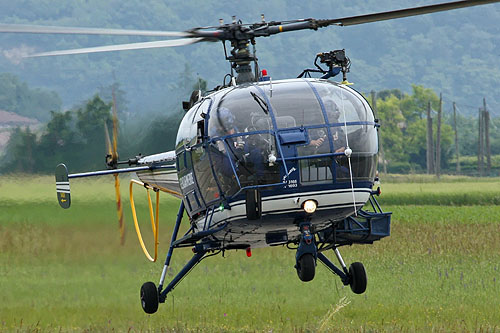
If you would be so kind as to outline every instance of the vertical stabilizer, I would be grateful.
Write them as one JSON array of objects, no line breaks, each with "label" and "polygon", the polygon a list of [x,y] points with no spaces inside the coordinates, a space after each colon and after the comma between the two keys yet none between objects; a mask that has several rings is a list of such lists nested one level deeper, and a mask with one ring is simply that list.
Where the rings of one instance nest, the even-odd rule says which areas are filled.
[{"label": "vertical stabilizer", "polygon": [[59,164],[56,168],[55,176],[56,178],[56,185],[57,195],[58,201],[61,207],[66,209],[70,207],[71,204],[70,189],[67,167],[63,164]]}]

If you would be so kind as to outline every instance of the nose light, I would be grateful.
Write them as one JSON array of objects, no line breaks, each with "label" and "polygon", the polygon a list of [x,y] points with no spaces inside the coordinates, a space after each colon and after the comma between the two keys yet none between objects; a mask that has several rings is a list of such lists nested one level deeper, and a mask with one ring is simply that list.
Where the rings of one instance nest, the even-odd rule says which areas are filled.
[{"label": "nose light", "polygon": [[311,214],[315,212],[317,208],[317,203],[313,200],[306,200],[303,205],[303,208],[305,212]]}]

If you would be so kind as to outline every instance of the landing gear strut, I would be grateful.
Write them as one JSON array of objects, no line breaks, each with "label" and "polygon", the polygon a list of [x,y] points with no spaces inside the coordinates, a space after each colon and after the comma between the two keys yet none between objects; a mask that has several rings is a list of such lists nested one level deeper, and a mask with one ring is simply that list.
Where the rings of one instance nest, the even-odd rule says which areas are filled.
[{"label": "landing gear strut", "polygon": [[318,254],[316,246],[314,241],[314,237],[310,230],[310,223],[303,223],[300,225],[301,235],[300,242],[297,250],[296,257],[296,263],[295,267],[300,280],[306,282],[313,280],[315,274],[316,262]]},{"label": "landing gear strut", "polygon": [[352,291],[357,294],[361,294],[365,292],[367,285],[367,277],[365,269],[362,263],[358,262],[351,264],[348,270],[342,257],[337,247],[334,247],[333,249],[342,268],[342,270],[335,266],[326,256],[321,253],[318,253],[318,259],[328,268],[335,274],[340,277],[344,285],[349,285]]}]

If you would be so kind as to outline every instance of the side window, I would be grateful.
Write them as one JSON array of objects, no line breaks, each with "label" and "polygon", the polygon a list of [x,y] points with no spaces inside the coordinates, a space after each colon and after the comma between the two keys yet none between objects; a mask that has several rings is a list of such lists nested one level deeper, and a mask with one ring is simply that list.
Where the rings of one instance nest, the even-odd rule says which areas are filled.
[{"label": "side window", "polygon": [[177,160],[176,164],[177,168],[177,171],[182,171],[186,168],[185,161],[185,152],[180,153],[182,154],[177,155]]},{"label": "side window", "polygon": [[192,168],[191,152],[190,151],[186,151],[185,154],[185,167],[188,169],[192,169]]},{"label": "side window", "polygon": [[219,199],[220,197],[216,181],[214,179],[210,163],[209,157],[205,149],[201,146],[191,149],[192,164],[193,162],[196,177],[200,191],[206,203],[208,203]]}]

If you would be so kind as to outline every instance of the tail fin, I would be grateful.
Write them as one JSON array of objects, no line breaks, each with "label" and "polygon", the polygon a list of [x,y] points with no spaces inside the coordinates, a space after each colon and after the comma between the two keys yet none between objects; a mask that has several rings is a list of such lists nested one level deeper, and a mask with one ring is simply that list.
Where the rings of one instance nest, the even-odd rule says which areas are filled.
[{"label": "tail fin", "polygon": [[59,164],[56,168],[55,176],[56,180],[56,185],[57,195],[58,201],[61,207],[65,209],[69,208],[71,204],[70,187],[67,167],[63,164]]}]

